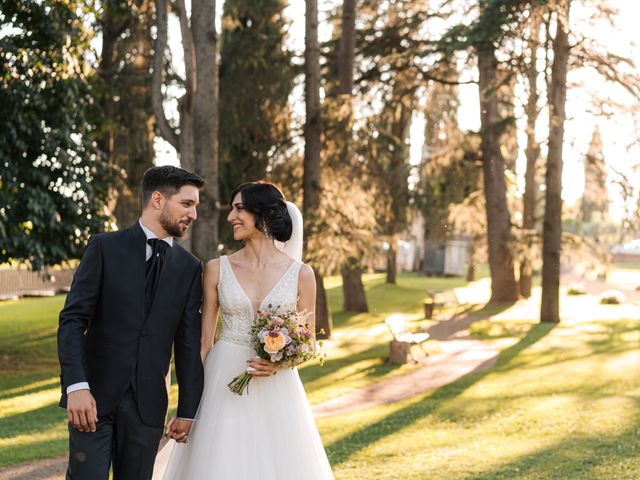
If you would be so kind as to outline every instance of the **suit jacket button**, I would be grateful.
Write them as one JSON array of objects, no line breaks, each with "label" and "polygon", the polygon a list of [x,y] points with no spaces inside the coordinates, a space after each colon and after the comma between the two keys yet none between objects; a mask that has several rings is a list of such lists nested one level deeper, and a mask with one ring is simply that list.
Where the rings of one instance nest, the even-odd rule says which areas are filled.
[{"label": "suit jacket button", "polygon": [[142,330],[144,331],[141,331],[141,337],[145,337],[148,336],[148,332],[146,330]]}]

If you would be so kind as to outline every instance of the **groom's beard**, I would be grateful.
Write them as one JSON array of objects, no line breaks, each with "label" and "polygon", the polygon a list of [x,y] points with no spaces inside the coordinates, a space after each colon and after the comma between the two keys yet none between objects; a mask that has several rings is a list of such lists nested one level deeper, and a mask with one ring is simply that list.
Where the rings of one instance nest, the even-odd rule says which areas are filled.
[{"label": "groom's beard", "polygon": [[159,222],[163,229],[173,237],[183,237],[188,229],[188,228],[192,222],[192,220],[188,218],[184,219],[174,219],[169,216],[166,212],[162,212],[159,219]]}]

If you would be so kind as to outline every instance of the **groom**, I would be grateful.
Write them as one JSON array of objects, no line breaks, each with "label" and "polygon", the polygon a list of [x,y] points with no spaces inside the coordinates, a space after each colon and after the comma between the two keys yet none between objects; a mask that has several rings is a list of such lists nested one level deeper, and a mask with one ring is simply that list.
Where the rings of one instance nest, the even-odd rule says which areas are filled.
[{"label": "groom", "polygon": [[202,178],[177,167],[164,166],[148,169],[142,180],[142,216],[131,228],[92,236],[75,275],[64,307],[60,314],[58,334],[58,354],[61,367],[62,396],[60,405],[67,408],[69,423],[70,449],[66,480],[107,480],[112,462],[114,480],[151,479],[156,452],[162,435],[168,402],[165,378],[169,370],[173,345],[179,389],[177,417],[169,425],[167,434],[178,441],[185,441],[198,407],[203,387],[203,369],[200,356],[202,269],[200,261],[174,242],[174,237],[182,237],[196,217]]}]

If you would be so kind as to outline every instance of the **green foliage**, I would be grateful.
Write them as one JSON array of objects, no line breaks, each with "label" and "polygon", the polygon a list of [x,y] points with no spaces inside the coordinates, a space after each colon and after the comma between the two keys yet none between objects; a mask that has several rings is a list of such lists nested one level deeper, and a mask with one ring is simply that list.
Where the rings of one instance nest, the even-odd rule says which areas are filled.
[{"label": "green foliage", "polygon": [[433,49],[433,42],[424,35],[427,22],[438,15],[430,11],[426,1],[411,1],[385,2],[365,1],[359,12],[359,32],[356,55],[358,68],[356,76],[356,88],[361,104],[366,105],[370,114],[364,119],[357,119],[356,149],[362,161],[366,175],[365,186],[379,198],[386,198],[385,202],[374,202],[375,214],[380,233],[389,237],[392,243],[395,235],[401,232],[408,222],[407,214],[410,201],[408,182],[410,172],[408,140],[412,114],[417,108],[417,92],[422,92],[434,68],[425,58]]},{"label": "green foliage", "polygon": [[[377,225],[374,213],[375,198],[372,192],[363,188],[355,173],[350,176],[345,173],[345,169],[332,167],[330,158],[338,155],[336,142],[328,141],[323,150],[323,159],[322,180],[323,192],[319,209],[309,214],[305,219],[306,236],[305,260],[323,275],[331,275],[339,273],[341,267],[356,259],[366,263],[375,251],[379,242],[375,235]],[[282,186],[286,197],[298,205],[302,205],[302,156],[293,156],[287,161],[276,164],[267,177]]]},{"label": "green foliage", "polygon": [[265,178],[270,162],[285,154],[291,143],[290,126],[290,114],[287,101],[292,89],[295,70],[292,64],[292,53],[285,48],[286,31],[290,22],[282,13],[287,3],[282,0],[226,0],[224,4],[222,23],[220,79],[220,189],[222,202],[226,202],[233,188],[239,183]]},{"label": "green foliage", "polygon": [[549,0],[481,0],[476,4],[479,10],[477,18],[469,24],[461,23],[455,25],[448,30],[446,34],[442,36],[436,49],[448,54],[452,52],[471,48],[482,49],[499,47],[503,41],[514,33],[513,26],[520,24],[524,21],[530,8],[547,4]]},{"label": "green foliage", "polygon": [[[480,232],[472,232],[468,226],[471,219],[451,218],[450,210],[453,205],[461,204],[473,193],[479,189],[481,164],[480,155],[480,137],[472,133],[464,133],[459,129],[457,121],[457,112],[459,105],[457,86],[435,83],[429,89],[429,100],[425,109],[425,148],[426,154],[420,167],[420,178],[414,192],[415,205],[422,213],[425,220],[425,236],[431,240],[442,240],[455,233],[474,234]],[[484,213],[474,208],[456,212],[456,217],[468,213],[467,217],[476,218]],[[445,77],[454,80],[458,76],[450,73]],[[444,74],[439,75],[445,79]]]},{"label": "green foliage", "polygon": [[376,201],[371,192],[364,189],[359,182],[331,169],[324,169],[322,176],[323,192],[319,211],[315,212],[309,222],[309,234],[306,252],[308,261],[323,275],[337,274],[343,266],[354,268],[366,263],[377,250],[376,223],[373,208]]},{"label": "green foliage", "polygon": [[98,112],[92,100],[91,78],[86,62],[91,38],[83,23],[87,12],[82,1],[28,1],[2,0],[0,4],[0,29],[4,32],[0,39],[0,54],[2,58],[0,83],[0,263],[16,260],[29,262],[34,269],[80,257],[89,234],[105,230],[108,220],[104,207],[107,201],[109,170],[100,157],[93,138]]}]

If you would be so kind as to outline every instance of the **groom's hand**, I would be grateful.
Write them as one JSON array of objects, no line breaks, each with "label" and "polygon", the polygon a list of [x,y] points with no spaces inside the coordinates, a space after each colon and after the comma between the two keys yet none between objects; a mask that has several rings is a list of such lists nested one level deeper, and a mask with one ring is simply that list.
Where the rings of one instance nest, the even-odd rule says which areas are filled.
[{"label": "groom's hand", "polygon": [[89,390],[78,390],[68,394],[67,401],[67,410],[69,422],[77,429],[82,432],[95,432],[98,420],[97,415],[97,409],[95,400]]},{"label": "groom's hand", "polygon": [[193,421],[174,417],[167,426],[167,437],[168,437],[174,440],[178,443],[185,443],[187,440],[188,434],[192,425]]}]

